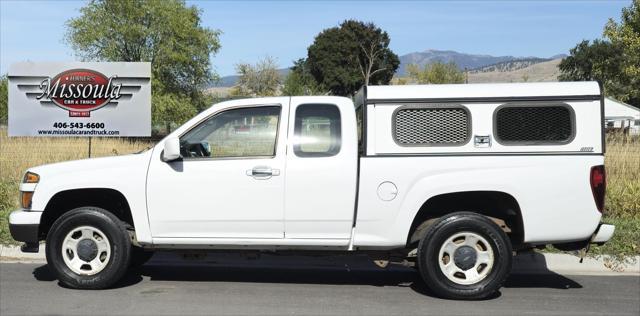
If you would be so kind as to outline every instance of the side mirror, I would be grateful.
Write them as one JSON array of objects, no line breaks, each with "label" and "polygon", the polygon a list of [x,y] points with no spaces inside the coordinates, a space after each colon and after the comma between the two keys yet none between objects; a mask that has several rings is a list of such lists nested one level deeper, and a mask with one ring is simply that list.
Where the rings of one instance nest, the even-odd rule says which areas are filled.
[{"label": "side mirror", "polygon": [[168,162],[176,160],[180,158],[181,158],[180,151],[180,146],[179,139],[176,137],[171,137],[167,139],[166,139],[164,143],[164,150],[162,154],[162,159],[164,162]]}]

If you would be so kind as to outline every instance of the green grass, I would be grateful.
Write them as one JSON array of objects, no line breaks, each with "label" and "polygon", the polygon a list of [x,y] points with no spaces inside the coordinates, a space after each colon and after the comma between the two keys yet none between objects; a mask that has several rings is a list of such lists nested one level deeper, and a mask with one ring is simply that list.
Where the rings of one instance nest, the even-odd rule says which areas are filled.
[{"label": "green grass", "polygon": [[640,220],[639,216],[631,217],[615,217],[605,216],[603,220],[605,222],[616,226],[616,230],[611,240],[602,246],[594,246],[589,249],[589,254],[594,256],[603,255],[613,255],[617,260],[621,260],[629,256],[635,256],[640,254]]},{"label": "green grass", "polygon": [[11,237],[8,228],[8,218],[10,211],[18,207],[17,195],[18,189],[18,184],[13,181],[5,181],[0,178],[0,244],[17,244]]}]

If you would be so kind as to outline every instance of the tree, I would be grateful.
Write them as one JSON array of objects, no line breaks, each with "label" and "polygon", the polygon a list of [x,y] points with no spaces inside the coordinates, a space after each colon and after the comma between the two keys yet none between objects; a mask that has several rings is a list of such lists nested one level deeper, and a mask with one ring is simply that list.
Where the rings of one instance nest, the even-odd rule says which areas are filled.
[{"label": "tree", "polygon": [[408,76],[415,82],[421,84],[437,84],[460,83],[465,83],[465,78],[464,73],[458,68],[456,64],[452,62],[448,63],[444,63],[437,61],[433,63],[427,64],[422,67],[416,64],[409,64],[407,67]]},{"label": "tree", "polygon": [[570,55],[562,60],[559,65],[560,73],[559,79],[563,81],[579,81],[600,80],[605,81],[611,77],[616,77],[622,61],[621,52],[618,46],[614,45],[610,42],[596,39],[592,43],[586,39],[570,50]]},{"label": "tree", "polygon": [[363,85],[388,84],[391,80],[400,63],[398,56],[389,49],[390,38],[387,33],[371,23],[367,23],[351,20],[347,20],[338,27],[326,29],[317,35],[312,45],[308,47],[308,53],[307,62],[310,73],[321,87],[336,95],[350,96]]},{"label": "tree", "polygon": [[310,73],[309,68],[305,59],[301,59],[294,61],[294,65],[289,69],[291,70],[284,81],[284,85],[282,89],[282,94],[291,96],[302,95],[315,95],[326,94],[326,91],[322,90]]},{"label": "tree", "polygon": [[620,70],[626,80],[626,89],[621,89],[617,96],[620,100],[630,102],[640,108],[640,0],[634,0],[630,7],[623,8],[620,23],[616,23],[613,19],[609,19],[604,31],[605,37],[609,39],[613,45],[619,47],[622,53],[621,55]]},{"label": "tree", "polygon": [[[67,31],[66,40],[83,60],[98,61],[141,61],[152,62],[152,90],[154,94],[172,94],[172,98],[154,98],[160,101],[166,101],[177,97],[186,102],[176,106],[188,107],[193,106],[200,111],[208,105],[202,89],[213,81],[217,77],[210,67],[210,56],[220,49],[219,37],[220,31],[209,29],[201,26],[200,11],[194,6],[186,6],[185,2],[180,0],[168,0],[164,1],[142,0],[115,1],[110,0],[93,0],[80,9],[81,16],[67,20]],[[176,112],[170,109],[177,105],[172,102],[153,102],[153,116],[156,121],[174,121],[174,117],[161,114]]]},{"label": "tree", "polygon": [[161,123],[166,127],[164,132],[168,134],[171,131],[172,123],[181,124],[191,118],[198,113],[198,109],[191,102],[191,100],[183,95],[171,93],[154,93],[152,96],[152,103],[154,106],[152,113],[152,121],[156,123]]},{"label": "tree", "polygon": [[274,96],[278,94],[278,90],[282,80],[281,79],[275,59],[269,56],[268,56],[254,65],[243,63],[236,65],[236,71],[240,74],[237,85],[233,93],[234,95],[251,96]]},{"label": "tree", "polygon": [[623,9],[620,25],[610,19],[604,30],[605,39],[597,39],[592,42],[584,40],[570,50],[570,55],[561,61],[559,68],[561,72],[558,80],[565,81],[579,81],[596,80],[603,83],[606,94],[624,102],[640,107],[640,0],[634,0],[631,6]]},{"label": "tree", "polygon": [[0,124],[5,123],[7,122],[8,118],[8,80],[6,75],[2,75],[4,76],[0,76]]},{"label": "tree", "polygon": [[607,94],[619,99],[621,95],[626,88],[628,80],[621,73],[621,67],[623,60],[622,52],[619,45],[615,45],[608,41],[597,39],[592,42],[585,40],[580,43],[570,50],[570,55],[562,60],[559,65],[560,72],[559,81],[588,81],[595,80],[603,83],[605,90]]}]

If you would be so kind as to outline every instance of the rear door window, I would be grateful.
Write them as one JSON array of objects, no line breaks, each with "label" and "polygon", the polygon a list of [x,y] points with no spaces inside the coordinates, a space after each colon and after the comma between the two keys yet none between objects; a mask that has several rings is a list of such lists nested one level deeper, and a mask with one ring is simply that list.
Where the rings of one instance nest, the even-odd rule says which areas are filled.
[{"label": "rear door window", "polygon": [[302,104],[297,107],[295,116],[294,137],[294,152],[296,156],[303,157],[328,157],[333,156],[339,153],[341,145],[341,118],[339,110],[337,106],[332,104]]}]

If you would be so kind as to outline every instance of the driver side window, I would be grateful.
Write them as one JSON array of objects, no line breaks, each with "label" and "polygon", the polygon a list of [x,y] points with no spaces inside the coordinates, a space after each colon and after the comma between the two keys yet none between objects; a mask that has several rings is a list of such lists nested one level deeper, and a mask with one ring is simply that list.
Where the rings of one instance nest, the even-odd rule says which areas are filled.
[{"label": "driver side window", "polygon": [[262,107],[243,108],[228,110],[217,114],[207,119],[189,131],[180,138],[180,149],[184,159],[214,158],[253,157],[275,156],[277,134],[280,111],[280,106],[260,106]]}]

